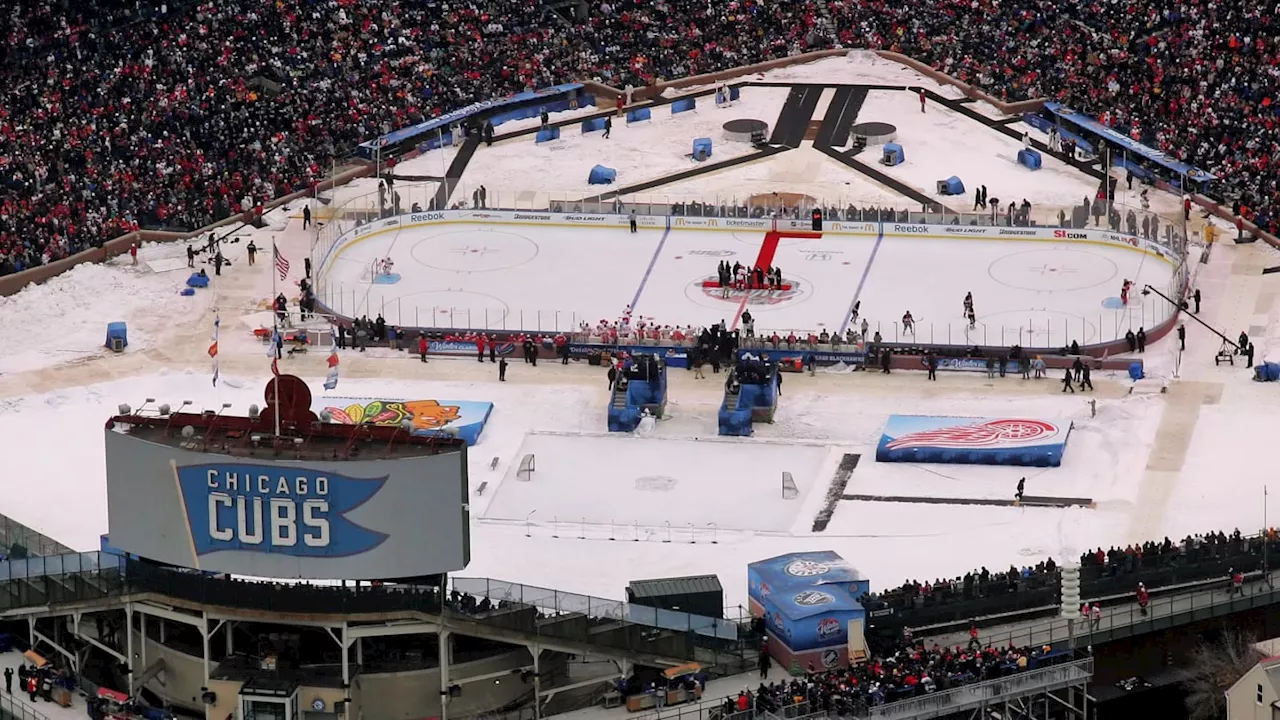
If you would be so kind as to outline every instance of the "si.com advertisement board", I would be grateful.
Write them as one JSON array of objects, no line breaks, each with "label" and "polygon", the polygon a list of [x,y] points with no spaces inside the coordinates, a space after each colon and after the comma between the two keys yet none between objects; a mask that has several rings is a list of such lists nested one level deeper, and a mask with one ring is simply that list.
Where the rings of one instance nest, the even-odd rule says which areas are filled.
[{"label": "si.com advertisement board", "polygon": [[108,429],[106,435],[109,535],[114,546],[127,553],[182,567],[248,576],[282,578],[375,579],[435,574],[463,569],[469,563],[469,526],[465,451],[391,460],[301,462],[267,458],[244,458],[185,449],[148,441]]}]

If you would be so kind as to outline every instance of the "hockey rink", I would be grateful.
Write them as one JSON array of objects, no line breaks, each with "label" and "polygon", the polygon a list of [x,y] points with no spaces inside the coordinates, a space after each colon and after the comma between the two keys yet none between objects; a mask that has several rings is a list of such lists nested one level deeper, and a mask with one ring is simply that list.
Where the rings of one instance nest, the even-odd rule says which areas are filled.
[{"label": "hockey rink", "polygon": [[[916,320],[916,341],[955,344],[1049,346],[1093,343],[1122,338],[1127,330],[1154,326],[1170,314],[1166,302],[1154,294],[1144,297],[1139,291],[1146,283],[1165,293],[1172,283],[1174,268],[1165,259],[1124,247],[1093,242],[825,234],[817,238],[782,238],[772,259],[792,288],[777,292],[728,292],[702,286],[703,280],[714,279],[718,262],[754,264],[765,242],[765,231],[739,230],[643,229],[634,235],[622,229],[452,223],[375,234],[337,248],[321,270],[317,290],[321,301],[340,316],[382,315],[392,326],[557,331],[619,318],[629,304],[636,315],[662,325],[703,326],[722,321],[736,327],[744,310],[750,310],[758,334],[841,330],[847,326],[850,309],[856,301],[870,328],[888,341],[912,340],[900,323],[907,310]],[[394,260],[394,275],[374,278],[369,268],[383,256]],[[971,329],[962,315],[962,299],[971,291],[978,321]],[[1118,301],[1123,280],[1135,282],[1127,307]]]}]

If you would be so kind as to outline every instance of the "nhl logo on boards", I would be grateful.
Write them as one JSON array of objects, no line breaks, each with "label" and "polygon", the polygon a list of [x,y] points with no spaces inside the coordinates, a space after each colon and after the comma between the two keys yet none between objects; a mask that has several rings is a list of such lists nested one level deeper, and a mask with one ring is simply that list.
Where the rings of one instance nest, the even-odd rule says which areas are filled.
[{"label": "nhl logo on boards", "polygon": [[795,560],[785,566],[784,571],[787,574],[796,577],[812,577],[827,574],[831,570],[830,566],[824,563],[807,560]]},{"label": "nhl logo on boards", "polygon": [[823,592],[815,590],[808,590],[797,594],[793,597],[793,601],[800,606],[810,607],[823,605],[833,603],[836,599],[833,595]]}]

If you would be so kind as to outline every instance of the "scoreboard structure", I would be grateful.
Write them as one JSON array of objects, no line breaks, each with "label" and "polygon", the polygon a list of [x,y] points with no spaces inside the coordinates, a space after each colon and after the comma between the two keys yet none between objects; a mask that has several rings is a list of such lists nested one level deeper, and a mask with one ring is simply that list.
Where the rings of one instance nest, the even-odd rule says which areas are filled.
[{"label": "scoreboard structure", "polygon": [[470,558],[468,489],[465,442],[449,438],[420,438],[398,427],[339,426],[308,417],[292,419],[306,431],[292,433],[285,444],[256,424],[272,425],[266,412],[243,418],[214,415],[116,416],[105,430],[110,545],[132,555],[185,568],[252,577],[294,579],[390,580],[442,574],[463,569]]}]

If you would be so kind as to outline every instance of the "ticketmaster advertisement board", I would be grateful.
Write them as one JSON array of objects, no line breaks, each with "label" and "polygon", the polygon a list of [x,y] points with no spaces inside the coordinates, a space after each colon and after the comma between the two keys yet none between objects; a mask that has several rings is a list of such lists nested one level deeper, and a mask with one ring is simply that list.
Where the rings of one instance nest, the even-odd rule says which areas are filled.
[{"label": "ticketmaster advertisement board", "polygon": [[270,578],[355,579],[391,579],[458,571],[468,565],[470,552],[465,450],[415,458],[360,461],[298,461],[237,457],[171,447],[107,429],[106,435],[109,535],[113,546],[132,554],[173,565],[221,573]]}]

